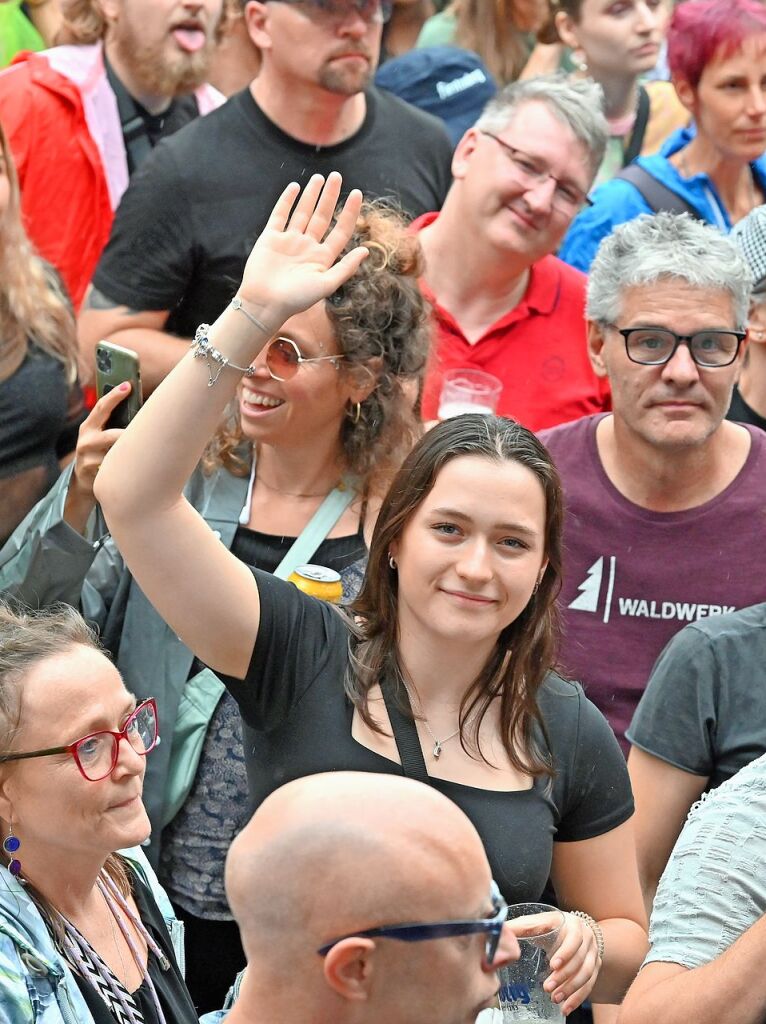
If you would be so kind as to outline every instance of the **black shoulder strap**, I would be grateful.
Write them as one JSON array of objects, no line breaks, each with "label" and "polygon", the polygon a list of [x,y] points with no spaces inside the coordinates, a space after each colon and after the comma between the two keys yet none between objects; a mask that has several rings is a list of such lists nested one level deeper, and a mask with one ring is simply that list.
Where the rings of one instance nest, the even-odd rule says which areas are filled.
[{"label": "black shoulder strap", "polygon": [[626,148],[624,152],[623,167],[628,166],[640,155],[650,114],[650,98],[648,92],[643,86],[639,86],[637,112],[632,132]]},{"label": "black shoulder strap", "polygon": [[[390,680],[384,679],[381,683],[381,690],[400,757],[403,773],[407,777],[430,785],[430,780],[423,755],[419,737],[413,718],[404,714],[396,700]],[[409,708],[409,698],[402,686],[404,701]]]},{"label": "black shoulder strap", "polygon": [[638,164],[632,164],[620,171],[614,178],[626,180],[636,188],[654,212],[664,211],[676,214],[687,213],[695,219],[700,220],[700,216],[697,210],[674,192],[660,182],[651,174]]},{"label": "black shoulder strap", "polygon": [[136,170],[151,151],[152,147],[145,122],[141,115],[136,102],[125,87],[105,58],[104,62],[108,80],[116,99],[128,161],[129,169],[131,173]]}]

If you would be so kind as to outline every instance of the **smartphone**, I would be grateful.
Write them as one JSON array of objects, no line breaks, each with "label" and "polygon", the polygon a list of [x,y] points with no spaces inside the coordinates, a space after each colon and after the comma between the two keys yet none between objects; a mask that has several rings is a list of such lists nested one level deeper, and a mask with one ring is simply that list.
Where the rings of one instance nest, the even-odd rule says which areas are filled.
[{"label": "smartphone", "polygon": [[138,353],[106,341],[99,341],[96,350],[96,377],[97,397],[101,397],[126,380],[131,383],[131,390],[128,396],[116,406],[105,425],[105,429],[126,427],[142,406],[142,389]]}]

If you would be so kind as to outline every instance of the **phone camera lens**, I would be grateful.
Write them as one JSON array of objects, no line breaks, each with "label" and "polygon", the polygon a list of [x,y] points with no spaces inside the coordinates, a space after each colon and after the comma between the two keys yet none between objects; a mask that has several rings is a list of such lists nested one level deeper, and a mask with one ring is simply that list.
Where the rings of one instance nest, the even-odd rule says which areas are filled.
[{"label": "phone camera lens", "polygon": [[97,366],[100,371],[106,373],[111,372],[112,365],[111,356],[109,352],[102,349],[97,350]]}]

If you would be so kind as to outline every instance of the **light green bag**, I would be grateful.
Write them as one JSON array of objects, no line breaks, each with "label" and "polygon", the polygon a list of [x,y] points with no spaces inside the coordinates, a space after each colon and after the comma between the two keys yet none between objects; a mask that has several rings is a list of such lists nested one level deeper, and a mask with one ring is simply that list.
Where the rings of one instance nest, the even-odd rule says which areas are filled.
[{"label": "light green bag", "polygon": [[4,67],[9,64],[16,54],[25,50],[38,51],[45,49],[45,44],[42,38],[34,26],[20,9],[22,0],[6,0],[0,3],[0,68]]},{"label": "light green bag", "polygon": [[209,723],[225,690],[224,684],[209,668],[205,668],[186,682],[179,704],[172,739],[169,769],[166,784],[162,824],[163,828],[174,818],[185,802],[194,782]]},{"label": "light green bag", "polygon": [[[170,759],[166,782],[162,824],[163,828],[176,816],[187,799],[194,782],[209,724],[225,689],[224,684],[208,667],[186,681],[180,700],[173,732]],[[327,536],[355,496],[354,488],[350,485],[332,490],[274,571],[274,575],[286,579],[298,565],[307,562]],[[254,469],[249,483],[252,489]]]}]

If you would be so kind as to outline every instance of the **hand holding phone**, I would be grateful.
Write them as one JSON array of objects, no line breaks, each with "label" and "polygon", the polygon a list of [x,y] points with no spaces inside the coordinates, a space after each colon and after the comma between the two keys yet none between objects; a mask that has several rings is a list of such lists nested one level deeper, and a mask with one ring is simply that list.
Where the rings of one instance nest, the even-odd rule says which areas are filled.
[{"label": "hand holding phone", "polygon": [[102,340],[96,347],[96,379],[97,393],[99,400],[120,384],[127,381],[131,384],[130,395],[114,407],[103,429],[125,428],[140,409],[142,402],[142,393],[139,358],[136,352]]}]

